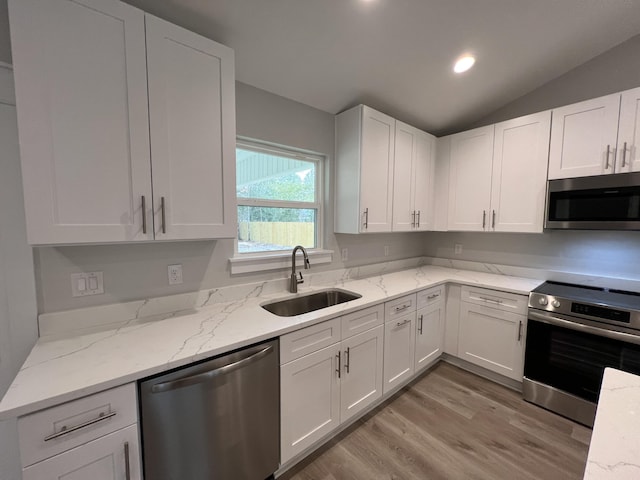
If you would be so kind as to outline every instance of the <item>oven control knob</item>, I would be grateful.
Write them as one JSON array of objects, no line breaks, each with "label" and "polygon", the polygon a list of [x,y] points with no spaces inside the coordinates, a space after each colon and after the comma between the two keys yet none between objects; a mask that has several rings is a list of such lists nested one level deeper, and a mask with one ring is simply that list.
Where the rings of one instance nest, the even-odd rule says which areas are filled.
[{"label": "oven control knob", "polygon": [[546,297],[541,297],[539,300],[539,304],[543,306],[546,306],[548,303],[548,301]]},{"label": "oven control knob", "polygon": [[557,300],[553,300],[551,303],[554,308],[559,308],[560,306],[560,302]]}]

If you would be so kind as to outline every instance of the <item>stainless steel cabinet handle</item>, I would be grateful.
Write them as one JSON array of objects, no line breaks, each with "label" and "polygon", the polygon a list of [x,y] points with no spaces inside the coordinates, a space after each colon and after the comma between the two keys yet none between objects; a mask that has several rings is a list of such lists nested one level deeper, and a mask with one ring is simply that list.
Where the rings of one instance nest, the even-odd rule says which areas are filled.
[{"label": "stainless steel cabinet handle", "polygon": [[416,225],[416,213],[414,210],[412,213],[412,221],[411,226],[413,229]]},{"label": "stainless steel cabinet handle", "polygon": [[496,213],[496,211],[494,210],[492,210],[492,228],[495,229]]},{"label": "stainless steel cabinet handle", "polygon": [[486,223],[486,210],[483,210],[483,217],[482,224],[482,228],[485,229]]},{"label": "stainless steel cabinet handle", "polygon": [[410,304],[405,304],[401,306],[395,308],[395,311],[398,312],[403,311],[410,307]]},{"label": "stainless steel cabinet handle", "polygon": [[407,319],[402,322],[397,322],[397,327],[399,327],[411,322],[411,319]]},{"label": "stainless steel cabinet handle", "polygon": [[350,349],[348,346],[345,352],[345,369],[346,373],[349,373],[350,363]]},{"label": "stainless steel cabinet handle", "polygon": [[125,464],[125,480],[131,480],[130,467],[129,443],[125,442],[124,446]]},{"label": "stainless steel cabinet handle", "polygon": [[146,199],[144,195],[143,194],[141,199],[142,217],[142,224],[143,234],[147,234],[147,229],[146,208]]},{"label": "stainless steel cabinet handle", "polygon": [[201,383],[236,370],[256,361],[268,355],[274,348],[270,345],[249,356],[237,361],[212,370],[178,379],[153,385],[151,389],[151,393],[159,393],[177,389]]},{"label": "stainless steel cabinet handle", "polygon": [[486,301],[498,304],[502,304],[503,302],[502,300],[498,300],[485,297],[480,296],[479,298],[485,301]]},{"label": "stainless steel cabinet handle", "polygon": [[341,378],[341,351],[338,351],[337,356],[336,354],[337,360],[337,366],[336,371],[338,375],[338,378]]},{"label": "stainless steel cabinet handle", "polygon": [[439,297],[441,295],[439,294],[433,294],[428,296],[427,295],[427,300],[431,300]]},{"label": "stainless steel cabinet handle", "polygon": [[610,152],[610,145],[607,145],[606,156],[606,161],[605,170],[608,170],[610,166],[609,160]]},{"label": "stainless steel cabinet handle", "polygon": [[626,163],[626,158],[627,142],[624,142],[622,154],[622,159],[621,166],[624,167],[625,167]]},{"label": "stainless steel cabinet handle", "polygon": [[162,233],[166,235],[166,226],[165,205],[165,197],[161,197],[161,223]]},{"label": "stainless steel cabinet handle", "polygon": [[101,412],[98,417],[90,420],[81,424],[68,428],[65,426],[62,427],[60,431],[54,434],[48,436],[44,438],[45,442],[58,438],[81,429],[116,416],[116,412],[111,412],[107,414]]},{"label": "stainless steel cabinet handle", "polygon": [[422,211],[418,210],[417,215],[417,228],[420,228],[420,218],[421,212]]},{"label": "stainless steel cabinet handle", "polygon": [[419,317],[419,326],[418,331],[421,336],[423,332],[423,317],[422,313]]},{"label": "stainless steel cabinet handle", "polygon": [[522,338],[522,333],[523,323],[520,319],[519,323],[518,336],[518,340],[516,341],[520,342]]},{"label": "stainless steel cabinet handle", "polygon": [[368,214],[369,210],[367,207],[364,212],[364,218],[365,216],[364,222],[364,226],[363,224],[364,229],[368,229]]}]

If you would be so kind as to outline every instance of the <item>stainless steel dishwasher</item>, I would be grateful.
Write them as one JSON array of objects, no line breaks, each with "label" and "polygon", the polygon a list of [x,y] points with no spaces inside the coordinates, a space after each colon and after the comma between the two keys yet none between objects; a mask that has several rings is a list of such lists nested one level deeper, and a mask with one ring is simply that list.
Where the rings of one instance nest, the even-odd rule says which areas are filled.
[{"label": "stainless steel dishwasher", "polygon": [[278,339],[239,350],[167,373],[141,380],[139,384],[144,470],[145,480],[263,480],[271,476],[279,466],[280,424],[279,399],[279,360]]}]

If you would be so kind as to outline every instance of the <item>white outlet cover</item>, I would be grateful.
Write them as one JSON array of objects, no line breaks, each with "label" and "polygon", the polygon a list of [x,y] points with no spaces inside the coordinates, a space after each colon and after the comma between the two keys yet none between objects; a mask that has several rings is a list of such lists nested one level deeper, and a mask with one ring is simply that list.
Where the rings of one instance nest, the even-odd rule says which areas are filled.
[{"label": "white outlet cover", "polygon": [[347,248],[343,248],[341,251],[341,261],[347,261],[348,259],[348,250]]},{"label": "white outlet cover", "polygon": [[71,274],[72,297],[78,297],[102,294],[104,293],[103,272],[85,272],[81,273]]},{"label": "white outlet cover", "polygon": [[182,284],[183,280],[182,265],[180,264],[173,265],[168,265],[168,277],[169,285],[173,285]]}]

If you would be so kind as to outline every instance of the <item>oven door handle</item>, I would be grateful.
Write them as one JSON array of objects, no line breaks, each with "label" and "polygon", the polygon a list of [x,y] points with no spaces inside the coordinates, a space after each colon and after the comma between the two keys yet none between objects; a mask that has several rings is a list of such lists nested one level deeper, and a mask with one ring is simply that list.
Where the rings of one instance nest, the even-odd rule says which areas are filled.
[{"label": "oven door handle", "polygon": [[529,319],[573,330],[611,339],[633,344],[640,345],[640,336],[638,336],[622,332],[604,329],[563,319],[556,316],[546,315],[535,312],[529,311],[528,314]]}]

